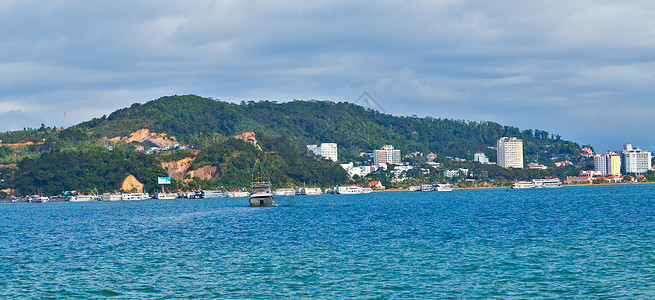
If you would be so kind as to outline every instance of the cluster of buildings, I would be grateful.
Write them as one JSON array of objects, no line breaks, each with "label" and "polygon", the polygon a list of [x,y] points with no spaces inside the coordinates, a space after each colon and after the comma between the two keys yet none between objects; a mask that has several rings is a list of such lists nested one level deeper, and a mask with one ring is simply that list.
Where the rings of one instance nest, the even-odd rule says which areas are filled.
[{"label": "cluster of buildings", "polygon": [[[401,150],[394,149],[394,145],[386,145],[381,148],[373,151],[370,155],[373,159],[373,165],[354,166],[352,162],[345,164],[340,164],[348,173],[352,177],[355,175],[360,176],[364,176],[381,168],[386,169],[387,165],[392,164],[396,165],[401,163]],[[320,146],[314,145],[307,145],[307,149],[312,152],[327,159],[334,161],[338,161],[338,145],[335,143],[321,143]]]},{"label": "cluster of buildings", "polygon": [[[603,154],[594,154],[590,148],[583,148],[583,156],[594,158],[595,171],[588,171],[587,178],[594,176],[613,176],[618,177],[624,174],[630,174],[636,176],[642,175],[653,169],[651,161],[652,154],[648,151],[644,151],[639,148],[633,148],[632,144],[627,144],[622,151],[614,151]],[[386,145],[372,152],[361,154],[373,158],[373,165],[355,166],[352,162],[340,165],[352,176],[364,176],[381,168],[386,170],[389,164],[397,165],[393,171],[397,176],[414,167],[402,164],[400,150],[394,149],[394,145]],[[497,154],[497,165],[504,168],[524,168],[523,141],[515,137],[502,137],[497,142],[496,148]],[[337,161],[337,143],[324,143],[320,146],[307,145],[308,150],[333,161]],[[469,173],[465,168],[457,170],[444,170],[444,177],[453,177]],[[474,161],[485,164],[491,164],[488,157],[482,152],[476,152],[474,156]],[[547,169],[547,167],[536,162],[527,164],[527,168],[534,169]],[[432,162],[437,157],[433,152],[427,155],[428,164],[437,164]],[[559,166],[572,165],[571,161],[563,161],[555,164]],[[420,153],[413,153],[413,155],[423,155]]]},{"label": "cluster of buildings", "polygon": [[142,152],[146,154],[158,153],[160,152],[176,150],[181,150],[190,149],[191,147],[187,145],[181,145],[177,143],[173,143],[175,144],[159,147],[154,146],[149,148],[145,148],[144,146],[138,145],[135,146],[135,151],[138,152]]},{"label": "cluster of buildings", "polygon": [[619,176],[623,174],[642,175],[652,169],[651,159],[652,155],[650,151],[644,151],[639,148],[633,148],[631,144],[624,145],[623,151],[613,151],[602,154],[598,154],[594,156],[594,163],[596,174],[602,176],[606,176],[610,175]]}]

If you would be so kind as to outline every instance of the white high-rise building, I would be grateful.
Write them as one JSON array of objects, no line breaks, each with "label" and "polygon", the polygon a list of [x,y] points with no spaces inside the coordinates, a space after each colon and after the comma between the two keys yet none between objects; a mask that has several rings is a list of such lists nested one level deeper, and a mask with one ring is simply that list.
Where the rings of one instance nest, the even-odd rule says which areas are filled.
[{"label": "white high-rise building", "polygon": [[622,160],[621,166],[624,174],[631,174],[638,175],[643,174],[650,170],[651,170],[651,152],[641,150],[640,148],[633,148],[631,144],[624,145],[624,149],[621,154]]},{"label": "white high-rise building", "polygon": [[503,137],[497,141],[497,165],[504,168],[523,168],[523,147],[522,140],[515,137],[507,138],[509,137]]},{"label": "white high-rise building", "polygon": [[322,143],[321,146],[313,145],[307,145],[307,149],[318,155],[320,155],[326,158],[336,162],[338,159],[338,153],[337,148],[338,148],[336,143]]}]

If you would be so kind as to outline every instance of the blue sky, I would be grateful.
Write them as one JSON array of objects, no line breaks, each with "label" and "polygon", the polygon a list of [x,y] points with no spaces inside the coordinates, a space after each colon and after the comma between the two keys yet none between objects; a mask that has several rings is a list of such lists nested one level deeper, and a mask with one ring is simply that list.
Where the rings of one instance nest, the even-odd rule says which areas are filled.
[{"label": "blue sky", "polygon": [[488,120],[527,129],[539,128],[602,151],[621,148],[626,142],[650,151],[655,145],[655,1],[480,1],[448,0],[416,1],[86,1],[57,1],[3,0],[0,9],[0,132],[31,127],[64,125],[64,113],[69,125],[107,114],[119,108],[173,94],[193,94],[227,101],[312,99],[353,102],[366,90],[388,113],[481,121]]}]

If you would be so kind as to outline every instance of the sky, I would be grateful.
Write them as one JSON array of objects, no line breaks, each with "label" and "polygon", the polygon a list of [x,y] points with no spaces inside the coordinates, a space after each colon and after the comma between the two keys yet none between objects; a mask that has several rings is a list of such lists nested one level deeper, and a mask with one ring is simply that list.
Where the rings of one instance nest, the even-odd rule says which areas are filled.
[{"label": "sky", "polygon": [[638,0],[514,1],[421,0],[413,1],[222,1],[218,0],[154,1],[2,0],[0,8],[0,131],[71,125],[108,114],[117,109],[169,95],[193,94],[231,102],[258,100],[284,101],[309,99],[354,102],[366,91],[387,114],[495,122],[520,128],[545,130],[581,144],[591,144],[597,152],[620,149],[627,143],[652,151],[655,143],[655,2]]}]

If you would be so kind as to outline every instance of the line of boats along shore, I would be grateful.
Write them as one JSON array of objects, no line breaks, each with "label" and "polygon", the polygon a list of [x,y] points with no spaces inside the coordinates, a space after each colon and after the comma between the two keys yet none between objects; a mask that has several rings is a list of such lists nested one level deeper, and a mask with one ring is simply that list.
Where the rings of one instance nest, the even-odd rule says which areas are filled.
[{"label": "line of boats along shore", "polygon": [[[36,195],[32,195],[19,198],[12,197],[9,202],[22,202],[39,203],[55,201],[58,202],[67,201],[74,202],[97,201],[124,201],[137,200],[160,199],[179,199],[183,198],[192,199],[218,198],[239,197],[250,197],[255,196],[259,193],[267,193],[273,196],[289,196],[310,195],[331,194],[359,194],[370,193],[374,190],[370,188],[364,188],[357,186],[337,186],[323,190],[323,189],[316,187],[288,188],[282,188],[270,191],[270,183],[264,182],[253,183],[253,187],[252,191],[242,190],[229,191],[223,190],[203,190],[179,192],[173,192],[137,193],[114,193],[92,194],[81,194],[74,191],[64,192],[62,196],[55,196],[51,197]],[[267,189],[263,191],[257,191],[257,185]]]},{"label": "line of boats along shore", "polygon": [[[19,198],[11,197],[8,202],[20,202],[41,203],[54,201],[58,202],[65,201],[75,202],[94,201],[123,201],[157,199],[178,199],[182,198],[195,199],[241,197],[251,197],[251,206],[273,206],[273,196],[290,196],[332,194],[364,194],[373,192],[373,188],[366,188],[354,185],[342,186],[337,186],[325,189],[317,187],[287,188],[282,188],[271,190],[270,182],[253,182],[250,191],[244,190],[229,191],[225,190],[203,190],[179,192],[174,192],[136,193],[114,193],[92,194],[81,194],[74,191],[66,192],[61,196],[50,197],[37,195],[33,195]],[[512,184],[511,189],[550,188],[558,188],[564,185],[558,178],[554,179],[534,179],[530,181],[519,181]],[[420,191],[425,192],[436,191],[441,192],[454,190],[454,185],[447,183],[439,183],[435,184],[425,184],[418,186],[410,186],[407,191]]]}]

